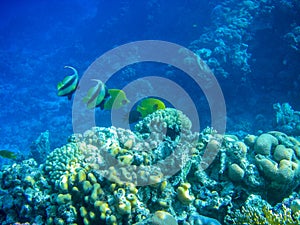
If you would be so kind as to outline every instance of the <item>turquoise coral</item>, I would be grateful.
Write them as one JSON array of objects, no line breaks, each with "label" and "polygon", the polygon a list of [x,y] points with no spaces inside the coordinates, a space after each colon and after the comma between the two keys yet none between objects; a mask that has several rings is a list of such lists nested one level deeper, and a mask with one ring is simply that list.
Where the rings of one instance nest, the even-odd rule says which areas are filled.
[{"label": "turquoise coral", "polygon": [[[222,135],[210,128],[206,128],[200,133],[192,133],[190,120],[180,111],[168,108],[163,111],[159,110],[149,115],[137,124],[134,131],[113,127],[94,127],[81,134],[72,135],[67,145],[54,149],[47,157],[45,163],[38,166],[34,160],[29,160],[22,163],[3,168],[0,174],[1,180],[1,188],[5,191],[1,195],[2,209],[7,214],[6,218],[0,217],[2,225],[20,221],[42,224],[103,224],[118,225],[126,222],[130,224],[165,223],[175,224],[183,222],[187,223],[218,224],[222,222],[234,221],[233,217],[240,215],[240,221],[245,220],[235,208],[243,208],[244,212],[256,218],[259,213],[253,210],[245,200],[250,197],[249,193],[254,192],[274,203],[280,202],[284,196],[272,196],[272,193],[282,192],[291,193],[299,186],[299,141],[280,132],[268,132],[259,136],[249,135],[242,140],[232,135]],[[300,207],[299,201],[295,196],[286,207],[286,211],[274,211],[270,205],[264,209],[265,216],[275,221],[272,216],[280,217],[279,212],[293,213],[290,215],[298,215]],[[203,160],[210,158],[210,164],[203,170]],[[21,209],[19,218],[16,212]],[[257,221],[264,221],[261,216]],[[260,207],[260,217],[263,209]],[[170,168],[174,169],[170,174]]]},{"label": "turquoise coral", "polygon": [[[236,210],[227,217],[228,222],[235,224],[253,224],[276,225],[298,225],[300,222],[300,215],[299,211],[293,211],[292,206],[289,202],[293,197],[291,196],[283,201],[282,203],[278,203],[277,205],[273,207],[269,205],[266,201],[261,199],[259,196],[251,195],[247,200],[244,206],[240,210]],[[293,199],[292,201],[299,200],[297,199]]]}]

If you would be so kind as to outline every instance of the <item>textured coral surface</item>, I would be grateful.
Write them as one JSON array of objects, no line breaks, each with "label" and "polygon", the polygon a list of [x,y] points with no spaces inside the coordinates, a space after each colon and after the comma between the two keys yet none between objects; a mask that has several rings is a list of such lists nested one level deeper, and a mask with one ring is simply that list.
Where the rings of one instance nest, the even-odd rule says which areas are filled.
[{"label": "textured coral surface", "polygon": [[[249,134],[242,140],[233,135],[222,135],[210,128],[206,128],[200,133],[192,132],[190,120],[181,112],[175,109],[168,108],[149,115],[137,124],[134,131],[113,127],[94,127],[81,134],[75,134],[69,138],[69,143],[52,151],[47,157],[44,164],[37,164],[33,158],[20,163],[4,167],[1,171],[1,211],[0,218],[2,224],[10,224],[15,222],[43,224],[197,224],[240,224],[244,221],[253,224],[258,221],[265,221],[264,224],[271,224],[276,220],[278,225],[286,221],[298,221],[300,206],[297,190],[300,182],[299,175],[299,140],[278,131],[273,131],[256,136]],[[284,198],[290,194],[289,198]]]}]

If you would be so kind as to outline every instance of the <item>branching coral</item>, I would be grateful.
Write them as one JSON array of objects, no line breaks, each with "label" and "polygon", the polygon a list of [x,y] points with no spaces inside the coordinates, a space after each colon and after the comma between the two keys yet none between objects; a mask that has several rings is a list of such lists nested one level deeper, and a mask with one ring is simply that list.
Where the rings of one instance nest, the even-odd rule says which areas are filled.
[{"label": "branching coral", "polygon": [[251,195],[245,203],[241,208],[241,210],[236,210],[229,216],[227,216],[227,219],[231,218],[231,223],[236,224],[252,224],[275,225],[296,225],[300,224],[300,212],[297,207],[297,210],[293,209],[291,202],[298,201],[298,199],[292,199],[295,198],[291,196],[283,201],[283,203],[280,203],[273,207],[269,205],[266,201],[262,200],[259,196]]}]

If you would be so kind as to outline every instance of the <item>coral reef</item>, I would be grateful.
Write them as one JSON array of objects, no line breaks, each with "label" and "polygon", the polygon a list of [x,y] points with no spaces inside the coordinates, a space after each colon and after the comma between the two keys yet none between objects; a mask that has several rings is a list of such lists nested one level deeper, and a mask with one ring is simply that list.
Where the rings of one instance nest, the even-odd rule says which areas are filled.
[{"label": "coral reef", "polygon": [[287,41],[289,44],[291,48],[298,52],[300,51],[300,26],[294,26],[291,31],[292,32],[288,32],[284,37]]},{"label": "coral reef", "polygon": [[49,131],[44,131],[46,132],[41,133],[39,137],[31,144],[30,149],[30,157],[34,158],[36,162],[40,164],[45,162],[45,155],[47,155],[51,152],[49,136],[50,136]]},{"label": "coral reef", "polygon": [[273,105],[274,111],[274,127],[278,130],[283,132],[289,135],[296,135],[294,136],[300,135],[300,112],[298,111],[293,110],[291,106],[287,103],[279,104],[281,103],[277,103]]},{"label": "coral reef", "polygon": [[[173,225],[180,224],[190,225],[195,224],[224,224],[239,223],[240,221],[274,223],[296,221],[300,208],[300,201],[295,191],[300,185],[299,172],[300,143],[296,138],[277,131],[271,131],[257,136],[249,134],[243,140],[233,135],[219,134],[211,128],[206,128],[201,133],[191,132],[191,122],[183,113],[175,109],[168,108],[150,114],[137,124],[134,131],[113,127],[94,127],[81,134],[75,134],[69,137],[69,143],[52,151],[40,166],[32,159],[3,168],[0,173],[1,180],[0,207],[0,220],[2,224],[20,223],[89,225],[98,224],[120,225],[125,224],[169,224]],[[279,203],[283,201],[281,208],[271,207],[271,204]],[[284,199],[287,194],[291,194],[289,200]],[[244,215],[249,215],[248,221]]]},{"label": "coral reef", "polygon": [[[286,47],[284,63],[290,65],[289,71],[285,72],[296,74],[298,66],[296,62],[299,57],[293,53],[299,53],[300,32],[299,21],[297,15],[300,8],[299,2],[295,0],[286,1],[282,1],[264,0],[266,1],[251,0],[243,1],[228,0],[224,1],[215,1],[210,17],[212,24],[206,28],[199,38],[190,43],[189,48],[202,58],[213,71],[215,75],[222,77],[236,76],[245,82],[249,73],[255,69],[257,58],[253,60],[253,55],[257,54],[255,49],[259,44],[261,34],[265,35],[269,35],[270,39],[275,36],[282,40],[282,44]],[[283,17],[288,17],[287,23],[284,28],[279,28],[280,26],[277,20],[284,21]],[[275,51],[281,52],[278,47]]]},{"label": "coral reef", "polygon": [[265,1],[245,1],[237,2],[228,0],[222,2],[214,7],[211,14],[211,18],[213,22],[213,26],[208,29],[206,33],[202,34],[199,38],[190,44],[190,48],[196,52],[207,64],[213,70],[215,74],[226,77],[229,76],[229,68],[244,75],[252,71],[248,62],[252,54],[248,50],[249,41],[252,39],[253,32],[248,32],[252,29],[264,29],[268,24],[256,19],[262,17],[269,18],[273,8],[272,4],[269,4]]},{"label": "coral reef", "polygon": [[44,176],[42,169],[38,167],[36,162],[32,159],[27,160],[19,164],[14,164],[8,167],[3,168],[0,173],[1,188],[0,205],[1,216],[0,217],[0,223],[4,225],[13,223],[18,221],[21,222],[28,222],[40,224],[44,224],[44,218],[46,214],[46,210],[50,203],[49,202],[51,198],[51,187]]},{"label": "coral reef", "polygon": [[299,194],[294,193],[287,198],[285,198],[282,202],[277,204],[273,207],[266,201],[262,199],[256,195],[250,195],[241,209],[235,210],[231,213],[226,216],[227,222],[232,224],[255,224],[278,225],[296,225],[300,223],[300,212],[298,206],[299,198]]}]

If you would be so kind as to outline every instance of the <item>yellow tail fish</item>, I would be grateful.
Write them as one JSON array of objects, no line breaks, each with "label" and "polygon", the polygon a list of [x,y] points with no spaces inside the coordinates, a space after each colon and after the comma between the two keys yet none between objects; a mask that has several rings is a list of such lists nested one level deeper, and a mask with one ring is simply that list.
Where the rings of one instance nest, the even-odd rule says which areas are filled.
[{"label": "yellow tail fish", "polygon": [[166,107],[164,103],[160,100],[156,98],[146,98],[142,100],[141,100],[137,106],[137,108],[136,110],[132,110],[129,114],[129,124],[137,122],[142,119],[146,117],[148,115],[160,109],[165,109]]},{"label": "yellow tail fish", "polygon": [[127,104],[131,102],[127,99],[126,93],[122,90],[118,89],[108,89],[108,91],[109,97],[105,100],[103,106],[102,105],[101,109],[113,110],[111,109],[118,109]]},{"label": "yellow tail fish", "polygon": [[155,98],[147,98],[145,99],[144,99],[139,103],[137,107],[137,111],[141,114],[141,117],[144,118],[148,115],[160,109],[164,109],[166,108],[164,103],[160,100]]}]

